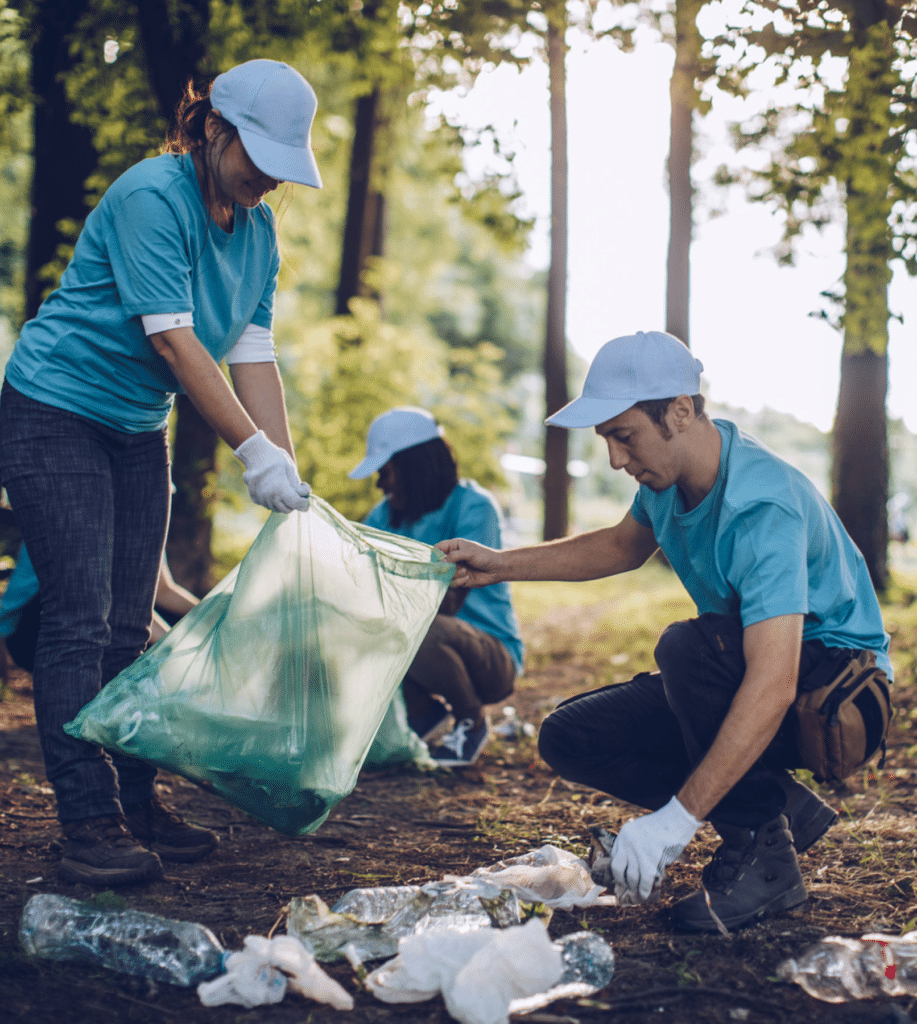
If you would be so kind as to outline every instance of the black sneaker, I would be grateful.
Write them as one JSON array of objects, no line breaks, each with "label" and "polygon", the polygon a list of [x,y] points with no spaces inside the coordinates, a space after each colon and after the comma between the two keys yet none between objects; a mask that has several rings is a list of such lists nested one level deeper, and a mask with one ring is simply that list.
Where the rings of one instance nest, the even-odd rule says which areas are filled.
[{"label": "black sneaker", "polygon": [[140,883],[159,879],[163,874],[162,863],[157,855],[144,847],[131,833],[123,816],[109,815],[68,823],[63,826],[66,841],[59,870],[60,878],[70,882],[79,882],[106,887]]},{"label": "black sneaker", "polygon": [[818,841],[838,821],[838,816],[834,809],[824,801],[812,790],[790,775],[780,782],[786,794],[786,804],[783,812],[792,835],[797,854],[802,854]]},{"label": "black sneaker", "polygon": [[175,811],[163,804],[157,794],[151,800],[125,807],[125,817],[127,825],[134,837],[142,842],[166,861],[189,863],[197,861],[207,856],[217,847],[219,840],[215,833],[207,829],[186,823]]},{"label": "black sneaker", "polygon": [[703,888],[674,904],[671,913],[675,926],[687,931],[714,932],[721,930],[717,920],[730,931],[754,922],[761,918],[790,909],[805,901],[807,893],[803,883],[791,834],[785,816],[781,816],[760,826],[756,831],[722,824],[716,826],[724,841],[702,872]]},{"label": "black sneaker", "polygon": [[408,715],[408,725],[422,740],[426,740],[436,732],[450,717],[450,712],[441,701],[433,700],[421,713],[414,715]]},{"label": "black sneaker", "polygon": [[472,718],[460,720],[451,732],[442,737],[439,743],[430,750],[430,756],[437,764],[445,767],[471,765],[478,759],[489,738],[489,724],[486,718],[476,729]]}]

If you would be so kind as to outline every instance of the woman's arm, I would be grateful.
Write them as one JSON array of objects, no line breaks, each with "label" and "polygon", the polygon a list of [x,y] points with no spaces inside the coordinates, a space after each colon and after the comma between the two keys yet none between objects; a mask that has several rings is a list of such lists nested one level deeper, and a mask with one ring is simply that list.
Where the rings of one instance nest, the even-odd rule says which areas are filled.
[{"label": "woman's arm", "polygon": [[234,363],[229,368],[235,392],[241,404],[258,428],[263,430],[267,436],[274,444],[288,452],[295,463],[296,459],[288,424],[283,386],[276,362],[257,363]]},{"label": "woman's arm", "polygon": [[[246,468],[243,478],[254,501],[274,511],[288,513],[294,510],[306,511],[309,506],[310,487],[299,479],[287,426],[282,390],[275,366],[273,379],[268,373],[242,375],[245,401],[251,404],[255,417],[251,416],[191,327],[179,327],[150,335],[154,349],[167,363],[186,393],[205,420],[233,449]],[[268,396],[256,396],[254,392],[257,379],[267,383]],[[275,443],[266,435],[269,428],[282,443]],[[238,366],[233,378],[238,380]],[[264,427],[255,418],[263,419]]]},{"label": "woman's arm", "polygon": [[155,350],[166,362],[187,395],[206,421],[226,443],[235,450],[259,429],[234,392],[216,362],[199,340],[191,327],[180,327],[150,335],[150,340]]}]

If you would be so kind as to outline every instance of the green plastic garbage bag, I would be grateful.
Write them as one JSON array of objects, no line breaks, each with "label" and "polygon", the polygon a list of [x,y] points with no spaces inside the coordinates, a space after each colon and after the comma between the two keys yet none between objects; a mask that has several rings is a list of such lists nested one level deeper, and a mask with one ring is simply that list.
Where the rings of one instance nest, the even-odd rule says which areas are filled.
[{"label": "green plastic garbage bag", "polygon": [[212,785],[225,799],[281,832],[294,835],[316,830],[336,803],[349,793],[402,678],[435,615],[455,569],[425,544],[350,522],[314,495],[309,513],[272,514],[240,565],[156,644],[104,688],[65,729],[71,735]]},{"label": "green plastic garbage bag", "polygon": [[429,753],[428,746],[409,726],[405,704],[399,687],[396,691],[379,727],[364,763],[364,768],[381,770],[407,764],[431,768],[436,765]]}]

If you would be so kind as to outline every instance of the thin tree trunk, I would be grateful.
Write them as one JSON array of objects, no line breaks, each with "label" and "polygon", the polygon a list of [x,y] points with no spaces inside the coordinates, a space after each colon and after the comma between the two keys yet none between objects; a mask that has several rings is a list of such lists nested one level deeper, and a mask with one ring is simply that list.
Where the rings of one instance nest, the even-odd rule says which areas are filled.
[{"label": "thin tree trunk", "polygon": [[885,405],[887,385],[887,357],[873,352],[842,356],[839,396],[833,435],[833,504],[846,529],[864,556],[876,590],[883,590],[887,582],[887,554],[888,532],[886,509],[888,494],[888,450]]},{"label": "thin tree trunk", "polygon": [[179,395],[176,400],[177,412],[173,446],[172,477],[175,489],[172,499],[170,521],[166,549],[170,569],[177,582],[199,596],[204,596],[214,585],[212,543],[213,524],[216,435],[186,395]]},{"label": "thin tree trunk", "polygon": [[88,5],[80,0],[46,0],[36,5],[33,25],[35,40],[32,46],[31,84],[35,99],[33,112],[34,152],[29,238],[27,245],[25,291],[25,320],[34,317],[46,293],[57,285],[57,274],[49,266],[58,254],[59,247],[73,245],[74,237],[59,230],[60,221],[82,223],[89,211],[85,191],[85,181],[98,164],[90,127],[72,123],[70,105],[66,97],[64,77],[81,58],[70,50],[71,37]]},{"label": "thin tree trunk", "polygon": [[[214,586],[212,544],[214,501],[212,482],[216,469],[218,436],[186,396],[179,396],[176,405],[176,424],[173,442],[172,478],[176,487],[166,547],[170,568],[177,582],[200,597]],[[171,126],[175,111],[189,81],[196,84],[206,71],[206,46],[209,30],[209,5],[207,0],[186,0],[181,20],[176,24],[170,17],[170,7],[164,0],[139,0],[138,16],[148,77],[155,93],[161,115]]]},{"label": "thin tree trunk", "polygon": [[379,221],[374,210],[370,211],[370,187],[373,155],[378,124],[379,90],[375,89],[370,93],[357,99],[354,136],[351,154],[348,202],[344,231],[340,272],[336,300],[335,315],[348,315],[350,299],[362,293],[362,279],[368,257],[373,251]]},{"label": "thin tree trunk", "polygon": [[209,31],[209,0],[183,0],[180,18],[175,22],[170,18],[169,7],[165,0],[138,0],[137,9],[149,80],[157,97],[160,112],[171,126],[176,108],[189,81],[196,83],[207,68],[206,43]]},{"label": "thin tree trunk", "polygon": [[[567,131],[565,97],[565,53],[564,25],[557,26],[550,20],[548,30],[548,55],[550,90],[551,134],[551,251],[548,277],[546,327],[543,366],[545,379],[546,411],[549,417],[569,400],[565,327],[566,311],[568,214],[567,203]],[[569,477],[568,473],[569,435],[566,429],[548,426],[545,437],[544,514],[543,538],[547,541],[565,536],[569,528]],[[565,18],[563,7],[558,13]]]},{"label": "thin tree trunk", "polygon": [[888,521],[887,512],[889,464],[886,403],[888,368],[888,286],[891,275],[889,264],[894,255],[889,232],[893,159],[885,151],[889,131],[884,118],[889,118],[895,53],[891,30],[884,18],[884,6],[859,3],[859,13],[870,20],[857,26],[858,45],[851,51],[845,100],[850,122],[849,134],[862,150],[858,166],[846,183],[846,246],[844,330],[839,397],[833,437],[832,500],[842,522],[864,556],[874,587],[881,592],[887,584]]},{"label": "thin tree trunk", "polygon": [[670,200],[670,227],[667,265],[666,330],[689,345],[690,251],[693,228],[693,189],[691,181],[691,169],[693,153],[693,117],[698,98],[695,84],[700,53],[700,37],[696,25],[696,17],[700,6],[697,0],[676,0],[675,9],[676,32],[675,45],[675,62],[670,82],[671,113],[670,118],[670,152],[668,162],[668,176]]}]

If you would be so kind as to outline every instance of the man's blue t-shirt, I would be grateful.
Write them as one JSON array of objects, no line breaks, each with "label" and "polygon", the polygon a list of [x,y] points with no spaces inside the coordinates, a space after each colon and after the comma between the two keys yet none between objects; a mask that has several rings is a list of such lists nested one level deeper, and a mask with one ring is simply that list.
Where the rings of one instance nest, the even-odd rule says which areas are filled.
[{"label": "man's blue t-shirt", "polygon": [[176,379],[144,333],[140,316],[192,311],[195,334],[215,360],[221,361],[249,323],[270,329],[279,263],[272,210],[263,202],[251,210],[235,205],[233,232],[224,232],[207,213],[191,156],[164,155],[141,161],[118,178],[89,215],[59,286],[44,302],[35,318],[26,323],[5,371],[11,385],[26,396],[129,433],[159,429],[166,423],[174,393],[182,391]]},{"label": "man's blue t-shirt", "polygon": [[804,614],[803,639],[817,639],[831,647],[875,650],[878,664],[893,678],[888,652],[889,638],[884,630],[879,605],[864,560],[835,513],[808,478],[728,421],[715,419],[722,441],[719,471],[713,489],[696,508],[686,511],[676,485],[658,494],[641,485],[630,508],[635,521],[652,530],[662,550],[702,614],[707,612],[739,616],[744,627],[780,615]]},{"label": "man's blue t-shirt", "polygon": [[[498,549],[502,547],[502,517],[499,507],[491,494],[472,480],[460,480],[443,505],[412,523],[403,523],[397,527],[391,526],[387,498],[375,506],[364,520],[366,525],[418,540],[431,545],[450,538],[464,538]],[[509,584],[501,583],[470,591],[456,616],[499,640],[508,650],[518,671],[522,670],[524,653],[517,618],[511,602]]]}]

